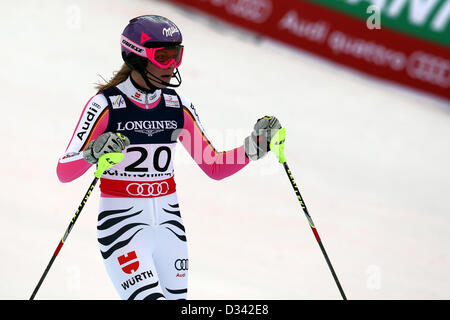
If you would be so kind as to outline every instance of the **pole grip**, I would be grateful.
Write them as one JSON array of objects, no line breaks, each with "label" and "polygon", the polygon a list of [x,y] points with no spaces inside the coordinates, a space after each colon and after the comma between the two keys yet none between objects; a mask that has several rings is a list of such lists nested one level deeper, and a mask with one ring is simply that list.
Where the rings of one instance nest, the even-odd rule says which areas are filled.
[{"label": "pole grip", "polygon": [[284,148],[286,136],[286,129],[284,128],[280,128],[275,134],[272,138],[269,145],[271,151],[275,154],[279,161],[279,162],[283,164],[286,163],[286,158],[284,152]]}]

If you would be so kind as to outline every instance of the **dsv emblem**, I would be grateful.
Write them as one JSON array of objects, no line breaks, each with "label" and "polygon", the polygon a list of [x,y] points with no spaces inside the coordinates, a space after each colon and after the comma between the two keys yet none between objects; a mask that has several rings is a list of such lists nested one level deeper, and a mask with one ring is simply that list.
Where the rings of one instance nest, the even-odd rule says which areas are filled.
[{"label": "dsv emblem", "polygon": [[188,259],[177,259],[174,264],[176,270],[180,271],[183,270],[188,270]]}]

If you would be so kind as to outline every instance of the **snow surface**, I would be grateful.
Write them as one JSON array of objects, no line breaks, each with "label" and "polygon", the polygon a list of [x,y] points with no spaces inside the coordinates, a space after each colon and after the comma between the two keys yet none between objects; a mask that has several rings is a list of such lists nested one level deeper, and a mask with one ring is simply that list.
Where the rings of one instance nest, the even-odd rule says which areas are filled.
[{"label": "snow surface", "polygon": [[[93,169],[73,183],[61,184],[56,177],[56,161],[65,150],[82,109],[94,92],[93,84],[109,76],[121,66],[119,36],[130,18],[144,14],[159,14],[171,18],[183,30],[185,54],[181,72],[184,81],[179,92],[192,100],[207,132],[218,150],[227,150],[240,145],[258,117],[275,114],[287,129],[286,155],[291,169],[326,249],[349,299],[450,299],[450,169],[450,109],[447,102],[365,76],[271,41],[264,40],[162,1],[136,0],[122,1],[112,0],[28,1],[1,1],[0,20],[3,43],[1,57],[2,123],[0,127],[3,155],[0,160],[2,169],[0,231],[0,299],[28,299],[38,281],[93,177]],[[187,233],[190,257],[189,299],[340,299],[340,295],[283,169],[272,154],[223,181],[210,180],[195,164],[184,149],[179,145],[175,165],[178,194]],[[96,220],[99,192],[97,186],[37,295],[36,299],[119,299],[103,265],[96,238]]]}]

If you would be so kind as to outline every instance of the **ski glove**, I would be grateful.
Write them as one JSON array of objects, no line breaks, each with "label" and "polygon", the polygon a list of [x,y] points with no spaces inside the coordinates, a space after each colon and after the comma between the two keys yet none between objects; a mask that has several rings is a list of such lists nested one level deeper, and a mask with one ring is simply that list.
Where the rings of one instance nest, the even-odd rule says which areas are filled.
[{"label": "ski glove", "polygon": [[123,135],[119,133],[107,132],[100,135],[97,139],[90,141],[86,147],[83,151],[83,156],[86,161],[92,164],[96,164],[99,158],[104,154],[114,152],[122,152],[130,143],[129,139]]},{"label": "ski glove", "polygon": [[270,142],[273,137],[276,133],[281,127],[281,126],[277,118],[272,116],[265,116],[265,117],[258,119],[250,136],[246,137],[244,141],[245,152],[248,158],[252,160],[256,160],[260,159],[266,155],[270,150]]}]

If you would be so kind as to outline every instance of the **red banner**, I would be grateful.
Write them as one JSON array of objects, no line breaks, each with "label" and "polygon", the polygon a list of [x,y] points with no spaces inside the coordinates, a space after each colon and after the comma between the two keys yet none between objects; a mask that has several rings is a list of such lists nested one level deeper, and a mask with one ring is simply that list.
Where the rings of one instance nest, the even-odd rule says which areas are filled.
[{"label": "red banner", "polygon": [[365,22],[306,1],[278,0],[171,0],[171,1],[195,8],[233,24],[267,37],[272,38],[319,55],[333,61],[381,78],[390,80],[450,100],[450,49],[430,42],[425,41],[387,29],[381,25],[381,29],[369,29]]}]

